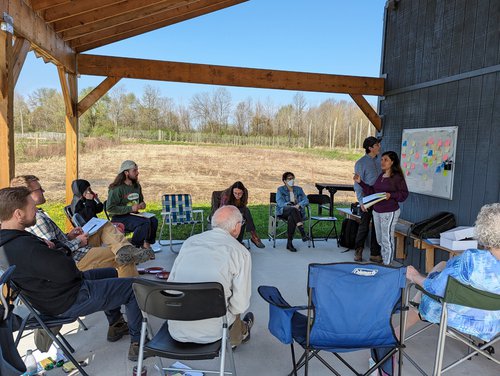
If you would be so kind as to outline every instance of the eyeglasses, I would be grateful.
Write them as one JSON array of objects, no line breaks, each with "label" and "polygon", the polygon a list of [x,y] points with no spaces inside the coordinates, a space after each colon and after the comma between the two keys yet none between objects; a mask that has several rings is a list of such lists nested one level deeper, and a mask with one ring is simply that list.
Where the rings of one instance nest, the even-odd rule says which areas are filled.
[{"label": "eyeglasses", "polygon": [[240,222],[242,226],[246,223],[246,220],[244,219],[243,218],[241,222]]},{"label": "eyeglasses", "polygon": [[42,192],[43,193],[46,191],[41,187],[30,191],[32,193],[38,191]]}]

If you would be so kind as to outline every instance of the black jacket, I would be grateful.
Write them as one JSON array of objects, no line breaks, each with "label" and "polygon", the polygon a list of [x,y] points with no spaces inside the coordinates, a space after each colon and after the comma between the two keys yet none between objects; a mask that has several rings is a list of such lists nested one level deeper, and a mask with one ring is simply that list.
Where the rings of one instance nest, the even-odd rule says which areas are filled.
[{"label": "black jacket", "polygon": [[25,231],[0,229],[0,264],[4,269],[11,265],[17,265],[11,278],[23,292],[32,305],[43,314],[56,315],[63,313],[73,305],[76,299],[82,283],[82,273],[78,270],[74,261],[65,250],[49,248],[43,240]]},{"label": "black jacket", "polygon": [[78,213],[87,222],[92,218],[97,216],[97,214],[103,211],[103,205],[97,198],[95,199],[89,200],[82,196],[85,191],[90,185],[88,181],[81,179],[77,179],[72,182],[72,190],[74,195],[72,200],[71,207],[72,213],[74,214]]}]

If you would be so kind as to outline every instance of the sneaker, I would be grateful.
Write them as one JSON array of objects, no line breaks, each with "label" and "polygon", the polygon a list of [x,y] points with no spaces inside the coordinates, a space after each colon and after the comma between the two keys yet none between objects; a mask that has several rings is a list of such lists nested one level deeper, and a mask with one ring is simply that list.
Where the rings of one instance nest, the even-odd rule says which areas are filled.
[{"label": "sneaker", "polygon": [[[129,349],[128,355],[128,359],[131,361],[137,362],[138,361],[139,353],[139,342],[131,342]],[[145,349],[143,353],[143,359],[145,359],[154,356],[154,355],[150,350],[146,349]]]},{"label": "sneaker", "polygon": [[363,249],[362,247],[355,249],[354,262],[355,260],[357,262],[362,261],[362,257]]},{"label": "sneaker", "polygon": [[382,263],[383,261],[382,256],[378,255],[374,255],[376,256],[370,256],[370,261],[376,263]]},{"label": "sneaker", "polygon": [[242,343],[245,343],[249,341],[251,336],[251,329],[254,323],[254,315],[252,312],[248,312],[244,317],[242,321],[246,324],[247,330],[246,334],[244,334],[242,339]]},{"label": "sneaker", "polygon": [[127,322],[124,320],[123,316],[113,324],[109,326],[107,336],[107,341],[112,342],[118,341],[120,339],[125,335],[129,334],[129,330]]},{"label": "sneaker", "polygon": [[132,264],[130,263],[138,264],[155,258],[155,254],[151,248],[144,249],[142,248],[137,248],[132,245],[126,245],[118,250],[115,259],[118,264],[121,265]]}]

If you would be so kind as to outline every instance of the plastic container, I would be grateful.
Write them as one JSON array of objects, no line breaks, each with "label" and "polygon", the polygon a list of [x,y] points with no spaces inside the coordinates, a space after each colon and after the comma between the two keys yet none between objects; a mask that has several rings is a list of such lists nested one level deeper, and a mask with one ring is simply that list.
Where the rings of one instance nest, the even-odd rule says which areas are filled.
[{"label": "plastic container", "polygon": [[38,372],[38,367],[37,362],[33,354],[31,348],[29,351],[28,349],[24,359],[24,363],[26,367],[26,372],[22,375],[28,376],[32,376],[37,374]]}]

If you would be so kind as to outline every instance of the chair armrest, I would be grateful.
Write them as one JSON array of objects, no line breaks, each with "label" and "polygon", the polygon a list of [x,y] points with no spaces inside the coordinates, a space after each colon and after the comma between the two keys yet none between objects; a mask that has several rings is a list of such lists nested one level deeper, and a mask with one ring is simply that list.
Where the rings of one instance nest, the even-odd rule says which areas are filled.
[{"label": "chair armrest", "polygon": [[423,294],[440,303],[443,303],[443,297],[433,294],[427,291],[421,286],[417,284],[412,284],[408,286],[414,285],[416,289],[423,293]]},{"label": "chair armrest", "polygon": [[292,331],[292,319],[295,313],[300,310],[304,310],[308,309],[308,306],[290,306],[284,299],[276,287],[268,286],[259,286],[258,291],[262,298],[269,303],[269,317],[268,330],[279,340],[285,344],[289,344],[293,342]]}]

